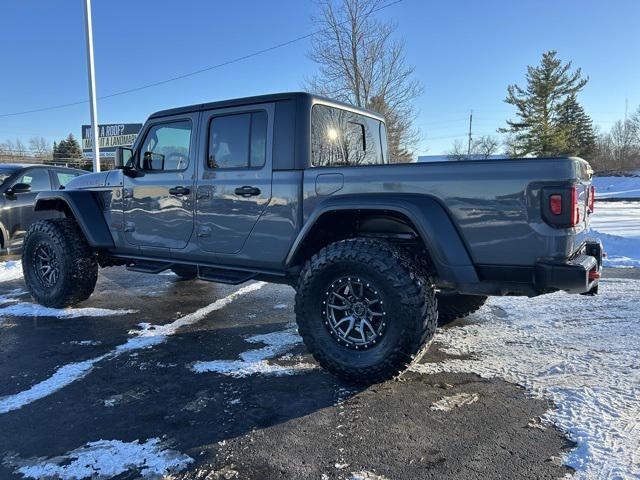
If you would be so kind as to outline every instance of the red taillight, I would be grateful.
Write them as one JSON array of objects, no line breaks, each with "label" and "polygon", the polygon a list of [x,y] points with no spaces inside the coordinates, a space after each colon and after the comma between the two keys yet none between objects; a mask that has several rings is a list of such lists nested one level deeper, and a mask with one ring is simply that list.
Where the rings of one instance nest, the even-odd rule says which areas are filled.
[{"label": "red taillight", "polygon": [[572,214],[571,219],[571,225],[574,226],[578,225],[580,222],[580,212],[579,197],[578,186],[574,185],[572,189],[572,199],[571,210]]},{"label": "red taillight", "polygon": [[561,215],[562,213],[562,195],[560,194],[552,194],[549,198],[549,207],[551,212],[555,215]]},{"label": "red taillight", "polygon": [[590,188],[589,205],[588,207],[590,212],[594,212],[595,204],[595,190],[596,190],[594,185],[591,185]]}]

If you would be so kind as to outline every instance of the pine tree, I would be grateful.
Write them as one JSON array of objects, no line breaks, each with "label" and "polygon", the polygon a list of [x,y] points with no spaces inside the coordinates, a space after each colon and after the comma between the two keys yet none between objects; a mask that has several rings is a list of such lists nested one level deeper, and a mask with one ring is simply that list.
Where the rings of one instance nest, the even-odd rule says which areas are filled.
[{"label": "pine tree", "polygon": [[66,139],[66,144],[67,152],[69,156],[68,158],[82,158],[82,150],[80,145],[76,138],[75,138],[71,132]]},{"label": "pine tree", "polygon": [[82,158],[82,151],[80,145],[71,132],[66,139],[62,140],[57,144],[57,149],[54,143],[54,158],[63,160],[78,158]]},{"label": "pine tree", "polygon": [[576,95],[574,94],[569,96],[562,106],[559,118],[560,124],[564,130],[565,142],[567,149],[566,153],[570,155],[577,156],[587,159],[591,158],[595,154],[596,148],[596,136],[591,118],[586,113],[583,108],[578,102]]},{"label": "pine tree", "polygon": [[569,97],[574,96],[587,84],[589,78],[582,78],[580,68],[571,73],[571,61],[565,64],[558,58],[556,50],[543,53],[541,64],[535,67],[529,66],[526,73],[527,87],[524,89],[515,84],[508,87],[508,93],[505,102],[516,107],[518,120],[507,122],[509,128],[503,128],[498,131],[509,134],[510,143],[509,150],[516,155],[554,156],[570,154],[570,149],[567,126],[562,124],[561,113]]},{"label": "pine tree", "polygon": [[52,157],[55,161],[59,156],[58,149],[58,144],[54,140],[52,150]]}]

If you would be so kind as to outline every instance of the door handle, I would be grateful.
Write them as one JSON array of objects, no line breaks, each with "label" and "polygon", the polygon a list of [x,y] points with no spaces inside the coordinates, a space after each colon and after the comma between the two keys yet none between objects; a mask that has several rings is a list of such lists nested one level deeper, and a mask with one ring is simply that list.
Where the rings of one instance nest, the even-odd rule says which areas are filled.
[{"label": "door handle", "polygon": [[186,187],[182,186],[177,186],[169,189],[169,193],[172,195],[180,196],[189,195],[190,191],[190,189]]},{"label": "door handle", "polygon": [[245,197],[261,195],[261,191],[259,188],[250,186],[242,186],[244,187],[239,187],[235,189],[235,194],[238,195]]}]

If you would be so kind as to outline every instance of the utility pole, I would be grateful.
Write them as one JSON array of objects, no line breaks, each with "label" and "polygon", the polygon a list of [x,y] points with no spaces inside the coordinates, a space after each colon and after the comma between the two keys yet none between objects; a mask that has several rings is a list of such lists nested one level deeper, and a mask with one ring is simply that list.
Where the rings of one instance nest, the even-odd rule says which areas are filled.
[{"label": "utility pole", "polygon": [[471,152],[472,138],[472,124],[473,112],[471,109],[470,113],[469,122],[468,142],[468,159],[470,159]]},{"label": "utility pole", "polygon": [[100,172],[100,156],[97,107],[93,46],[92,21],[91,4],[91,0],[84,0],[85,27],[86,35],[87,62],[90,102],[90,107],[92,134],[93,166],[94,172]]}]

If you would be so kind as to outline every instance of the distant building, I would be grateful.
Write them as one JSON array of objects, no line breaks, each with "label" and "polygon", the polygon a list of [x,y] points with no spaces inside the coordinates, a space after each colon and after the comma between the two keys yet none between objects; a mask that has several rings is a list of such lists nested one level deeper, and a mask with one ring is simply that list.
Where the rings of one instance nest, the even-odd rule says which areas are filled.
[{"label": "distant building", "polygon": [[[446,161],[458,161],[447,155],[424,155],[418,157],[417,163],[441,162]],[[468,158],[465,156],[464,160],[495,160],[508,159],[510,156],[502,154],[498,155],[489,155],[487,158],[483,155],[478,155],[472,154]]]}]

